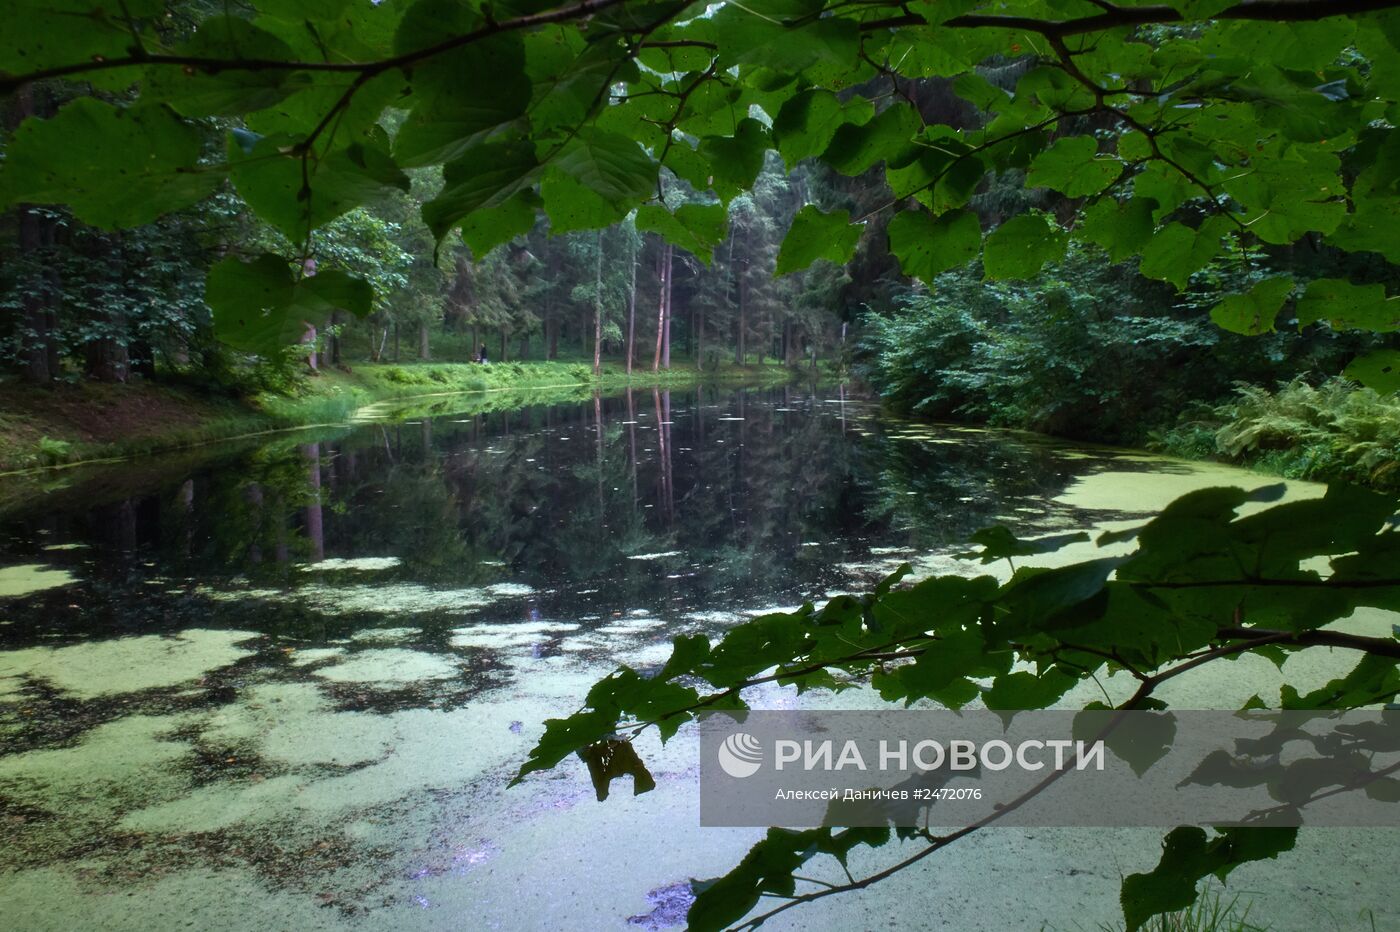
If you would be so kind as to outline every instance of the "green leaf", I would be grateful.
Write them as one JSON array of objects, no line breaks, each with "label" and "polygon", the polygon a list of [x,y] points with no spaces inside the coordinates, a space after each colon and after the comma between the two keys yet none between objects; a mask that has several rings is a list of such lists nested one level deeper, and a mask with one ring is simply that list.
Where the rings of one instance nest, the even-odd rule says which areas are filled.
[{"label": "green leaf", "polygon": [[151,222],[163,214],[192,205],[212,193],[222,181],[222,172],[198,165],[203,143],[201,133],[162,108],[153,106],[117,107],[83,96],[66,105],[48,120],[26,119],[10,139],[0,173],[0,200],[10,203],[67,203],[82,221],[107,229],[129,228]]},{"label": "green leaf", "polygon": [[629,775],[633,782],[633,795],[640,795],[655,789],[656,783],[630,741],[610,739],[580,749],[577,753],[586,764],[599,802],[604,801],[608,798],[612,781]]},{"label": "green leaf", "polygon": [[1300,328],[1324,319],[1336,330],[1352,329],[1379,332],[1392,332],[1400,328],[1400,298],[1387,298],[1384,286],[1379,284],[1358,286],[1342,279],[1317,279],[1309,283],[1303,297],[1299,300],[1297,312]]},{"label": "green leaf", "polygon": [[1252,336],[1270,332],[1274,329],[1274,321],[1280,309],[1292,290],[1293,282],[1290,277],[1277,277],[1259,282],[1247,294],[1229,296],[1211,311],[1211,319],[1220,327],[1231,332]]},{"label": "green leaf", "polygon": [[1027,540],[1018,538],[1005,526],[997,525],[981,529],[971,536],[970,542],[982,546],[982,551],[972,551],[955,554],[958,559],[978,559],[984,565],[1003,559],[1020,556],[1029,556],[1055,552],[1072,543],[1089,541],[1088,532],[1075,532]]},{"label": "green leaf", "polygon": [[[202,69],[153,65],[148,68],[143,90],[144,98],[166,102],[179,113],[191,117],[241,114],[273,105],[295,91],[310,85],[312,81],[306,73],[280,68],[236,69]],[[242,60],[287,61],[296,60],[292,50],[283,40],[243,18],[220,15],[203,20],[191,39],[173,50],[177,55],[220,60]]]},{"label": "green leaf", "polygon": [[454,226],[478,210],[500,207],[536,182],[539,171],[533,148],[526,144],[504,143],[477,144],[444,167],[444,187],[437,197],[422,206],[423,219],[435,236],[441,241]]},{"label": "green leaf", "polygon": [[986,642],[980,630],[970,630],[949,635],[928,646],[915,662],[872,676],[871,681],[886,701],[903,700],[907,706],[922,698],[931,698],[951,708],[960,707],[980,695],[980,689],[969,680],[973,677],[1005,674],[1011,665],[1010,653],[989,654]]},{"label": "green leaf", "polygon": [[1280,688],[1280,708],[1292,710],[1347,709],[1377,705],[1392,700],[1400,689],[1400,659],[1367,653],[1346,676],[1334,679],[1305,694],[1300,694],[1294,686],[1286,684]]},{"label": "green leaf", "polygon": [[828,213],[823,212],[814,205],[808,204],[796,214],[781,246],[776,264],[776,275],[784,275],[807,268],[817,259],[825,259],[842,266],[849,261],[861,234],[862,226],[851,222],[847,210],[838,210]]},{"label": "green leaf", "polygon": [[1186,19],[1197,20],[1208,19],[1223,10],[1236,5],[1240,0],[1169,0],[1169,5],[1181,12]]},{"label": "green leaf", "polygon": [[629,212],[631,205],[617,203],[606,199],[586,185],[581,183],[573,177],[554,170],[547,170],[540,186],[540,192],[551,235],[561,235],[572,231],[601,229],[620,222]]},{"label": "green leaf", "polygon": [[727,199],[752,186],[763,166],[764,156],[770,142],[767,131],[759,121],[747,117],[739,123],[732,137],[711,136],[701,139],[696,152],[710,164],[712,182],[716,192]]},{"label": "green leaf", "polygon": [[823,63],[844,67],[855,66],[859,50],[860,35],[857,23],[844,17],[814,18],[800,26],[784,25],[787,14],[765,15],[760,4],[723,4],[711,17],[708,25],[719,48],[720,68],[736,65],[761,65],[786,74],[794,74]]},{"label": "green leaf", "polygon": [[768,832],[766,838],[755,845],[732,871],[721,878],[691,884],[696,895],[687,915],[687,927],[696,932],[717,932],[732,925],[757,904],[763,892],[791,895],[795,885],[791,875],[806,861],[817,833],[830,830],[815,830],[799,833],[773,827]]},{"label": "green leaf", "polygon": [[465,217],[461,223],[461,234],[476,259],[481,260],[495,247],[528,233],[534,228],[537,218],[537,209],[543,204],[538,194],[530,188],[519,192],[498,206],[478,209]]},{"label": "green leaf", "polygon": [[[1111,729],[1103,739],[1106,746],[1116,757],[1128,764],[1138,777],[1142,777],[1171,750],[1177,731],[1176,718],[1161,700],[1147,698],[1136,706],[1140,713],[1135,720],[1133,729]],[[1085,705],[1084,710],[1075,716],[1072,731],[1075,740],[1091,743],[1114,721],[1115,711],[1103,702],[1094,701]]]},{"label": "green leaf", "polygon": [[235,139],[228,148],[232,180],[240,196],[257,214],[277,228],[291,243],[301,244],[311,231],[391,189],[409,190],[409,180],[388,155],[388,141],[383,130],[376,126],[369,134],[343,148],[303,162],[290,137],[267,138],[256,141],[250,152],[244,152],[244,139]]},{"label": "green leaf", "polygon": [[1107,251],[1111,262],[1119,263],[1134,255],[1140,254],[1145,246],[1151,241],[1155,225],[1153,218],[1158,203],[1150,198],[1136,197],[1122,204],[1111,197],[1103,197],[1084,211],[1078,232],[1083,238],[1100,246]]},{"label": "green leaf", "polygon": [[345,311],[360,317],[368,316],[372,308],[373,293],[368,283],[335,270],[326,271],[296,279],[287,260],[266,253],[248,264],[230,256],[211,268],[206,281],[206,300],[211,309],[215,336],[224,343],[247,352],[270,356],[301,340],[309,326],[320,326],[333,311]]},{"label": "green leaf", "polygon": [[1377,350],[1352,361],[1345,369],[1344,375],[1382,394],[1389,394],[1400,390],[1400,351],[1392,350]]},{"label": "green leaf", "polygon": [[727,215],[723,205],[684,204],[673,213],[658,205],[647,205],[639,209],[636,222],[638,230],[658,233],[675,245],[689,252],[705,264],[709,264],[715,247],[724,239],[727,227]]},{"label": "green leaf", "polygon": [[1123,163],[1116,158],[1098,155],[1098,141],[1092,136],[1063,137],[1034,159],[1027,174],[1026,182],[1028,186],[1053,188],[1069,197],[1080,197],[1099,194],[1111,185],[1122,173]]},{"label": "green leaf", "polygon": [[14,0],[5,7],[5,29],[0,31],[0,72],[18,75],[98,58],[115,59],[125,57],[132,42],[131,28],[124,17],[128,14],[141,20],[150,20],[164,13],[164,4],[149,0],[137,0],[124,7],[102,0]]},{"label": "green leaf", "polygon": [[976,258],[981,247],[981,229],[976,215],[969,211],[952,211],[937,218],[921,210],[906,210],[896,215],[887,228],[890,250],[898,259],[904,274],[930,283],[939,273],[959,267]]},{"label": "green leaf", "polygon": [[658,166],[636,142],[618,134],[596,130],[579,133],[574,141],[556,157],[551,165],[555,170],[572,178],[610,204],[618,207],[647,198],[655,191]]},{"label": "green leaf", "polygon": [[[492,134],[524,115],[532,100],[532,84],[526,72],[525,47],[519,33],[501,33],[442,56],[448,67],[435,58],[413,69],[414,107],[397,131],[394,142],[394,154],[399,163],[411,168],[458,158],[473,145],[490,140]],[[430,46],[481,25],[475,15],[466,11],[465,5],[437,0],[422,0],[408,11],[397,37],[401,51]]]},{"label": "green leaf", "polygon": [[1035,276],[1047,262],[1056,261],[1064,256],[1068,239],[1067,235],[1045,217],[1035,214],[1025,214],[1006,221],[986,238],[983,260],[986,279],[1026,279]]},{"label": "green leaf", "polygon": [[1336,229],[1327,236],[1327,242],[1345,250],[1356,252],[1377,252],[1393,263],[1400,263],[1400,198],[1385,196],[1371,196],[1357,201],[1354,212],[1344,216]]},{"label": "green leaf", "polygon": [[1176,222],[1170,223],[1162,230],[1156,233],[1142,251],[1141,271],[1146,276],[1173,283],[1179,289],[1185,288],[1192,274],[1204,267],[1219,252],[1227,221],[1217,216],[1205,220],[1197,230]]},{"label": "green leaf", "polygon": [[779,152],[789,168],[795,167],[799,162],[822,154],[828,147],[837,131],[845,124],[864,125],[873,115],[873,106],[863,97],[856,96],[843,105],[834,93],[825,89],[811,89],[790,98],[785,102],[774,120],[773,135]]},{"label": "green leaf", "polygon": [[1121,890],[1121,903],[1129,932],[1139,929],[1154,915],[1188,908],[1195,901],[1197,882],[1208,875],[1214,874],[1222,879],[1239,864],[1255,860],[1272,859],[1282,852],[1291,850],[1296,842],[1297,828],[1234,828],[1225,830],[1213,838],[1208,838],[1204,830],[1196,827],[1181,827],[1170,832],[1164,840],[1161,859],[1152,872],[1131,875],[1124,879]]},{"label": "green leaf", "polygon": [[1057,701],[1080,681],[1078,677],[1065,673],[1057,668],[1052,668],[1039,676],[1025,671],[1013,672],[995,678],[991,687],[983,691],[983,698],[988,709],[999,711],[1011,711],[1043,709]]},{"label": "green leaf", "polygon": [[913,148],[911,141],[920,128],[918,115],[911,106],[898,103],[890,106],[863,125],[843,124],[836,131],[830,144],[822,155],[822,160],[839,173],[850,176],[861,174],[880,162],[896,158]]}]

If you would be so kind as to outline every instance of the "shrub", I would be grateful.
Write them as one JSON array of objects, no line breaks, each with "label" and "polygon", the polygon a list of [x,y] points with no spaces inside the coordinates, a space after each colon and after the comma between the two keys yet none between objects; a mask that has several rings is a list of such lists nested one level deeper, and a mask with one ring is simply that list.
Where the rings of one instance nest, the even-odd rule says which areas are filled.
[{"label": "shrub", "polygon": [[38,461],[44,465],[54,465],[66,462],[72,457],[73,445],[69,442],[44,436],[38,440],[36,451]]},{"label": "shrub", "polygon": [[[1213,409],[1208,417],[1188,421],[1154,438],[1153,447],[1163,452],[1189,456],[1212,455],[1292,478],[1323,480],[1339,479],[1386,488],[1400,487],[1400,395],[1382,396],[1342,378],[1333,378],[1315,386],[1300,377],[1272,390],[1256,385],[1238,384],[1236,398]],[[1202,438],[1209,435],[1208,449]]]}]

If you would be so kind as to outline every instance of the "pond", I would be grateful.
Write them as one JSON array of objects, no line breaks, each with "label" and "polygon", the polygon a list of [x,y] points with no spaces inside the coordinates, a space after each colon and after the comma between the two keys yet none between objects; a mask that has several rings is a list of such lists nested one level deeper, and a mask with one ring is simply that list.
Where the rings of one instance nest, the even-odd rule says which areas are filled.
[{"label": "pond", "polygon": [[[42,486],[0,478],[0,909],[13,929],[662,929],[682,925],[688,879],[725,873],[761,832],[699,828],[695,735],[640,744],[659,782],[654,793],[598,801],[577,761],[505,789],[548,719],[575,711],[589,685],[622,662],[644,669],[663,662],[676,633],[722,630],[752,615],[866,588],[907,560],[920,572],[975,572],[952,555],[976,528],[1002,522],[1021,535],[1132,521],[1192,487],[1267,482],[1255,475],[1015,434],[893,420],[843,388],[642,392],[512,409],[463,396],[373,407],[350,425],[250,439],[180,455],[47,475]],[[1008,830],[985,831],[879,889],[785,914],[781,928],[1090,929],[1116,918],[1119,875],[1155,865],[1160,831]],[[1400,903],[1391,872],[1392,833],[1314,829],[1279,863],[1242,867],[1229,888],[1257,901],[1251,917],[1281,929],[1384,927]],[[1228,708],[1279,677],[1243,660],[1227,682],[1182,680],[1173,702]],[[863,707],[879,700],[859,691],[832,697],[768,687],[753,700],[756,707]],[[1330,676],[1327,658],[1290,676]]]}]

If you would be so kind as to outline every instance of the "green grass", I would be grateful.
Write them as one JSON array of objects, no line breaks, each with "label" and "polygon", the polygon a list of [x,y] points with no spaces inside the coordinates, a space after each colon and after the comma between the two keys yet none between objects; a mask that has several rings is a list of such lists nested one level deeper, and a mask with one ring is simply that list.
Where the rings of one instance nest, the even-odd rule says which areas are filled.
[{"label": "green grass", "polygon": [[[471,393],[511,396],[494,399],[491,408],[564,400],[581,389],[619,390],[631,386],[681,387],[702,384],[780,384],[808,373],[777,365],[724,366],[704,373],[684,364],[654,374],[647,369],[634,371],[629,378],[621,361],[607,361],[599,378],[594,378],[590,359],[550,362],[361,364],[341,369],[328,369],[298,380],[290,393],[261,393],[244,403],[202,395],[195,385],[134,383],[126,386],[82,384],[54,390],[6,386],[0,414],[0,472],[37,469],[99,460],[146,455],[259,433],[313,425],[345,424],[357,409],[379,401]],[[94,418],[81,416],[99,410],[114,412],[111,418]]]}]

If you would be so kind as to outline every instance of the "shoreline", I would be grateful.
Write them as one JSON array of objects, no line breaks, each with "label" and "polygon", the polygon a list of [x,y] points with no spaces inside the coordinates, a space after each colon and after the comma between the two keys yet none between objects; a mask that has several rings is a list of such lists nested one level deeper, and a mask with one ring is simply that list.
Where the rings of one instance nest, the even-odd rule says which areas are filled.
[{"label": "shoreline", "polygon": [[[361,410],[377,404],[459,396],[539,395],[520,404],[543,403],[580,391],[691,387],[707,384],[781,385],[807,373],[777,365],[724,367],[711,372],[679,367],[657,373],[634,370],[630,378],[618,363],[606,363],[597,378],[585,364],[554,361],[481,365],[468,363],[366,364],[351,370],[326,370],[308,380],[307,390],[299,396],[262,395],[242,401],[215,397],[178,383],[81,384],[39,388],[7,385],[0,388],[0,479],[31,476],[84,466],[122,462],[139,457],[296,430],[350,425]],[[120,432],[135,421],[135,432],[124,436]]]}]

